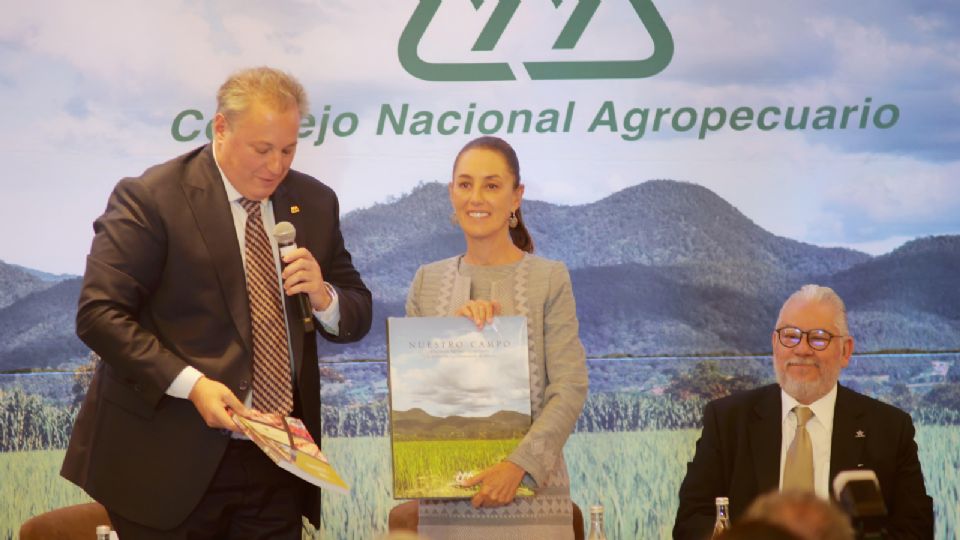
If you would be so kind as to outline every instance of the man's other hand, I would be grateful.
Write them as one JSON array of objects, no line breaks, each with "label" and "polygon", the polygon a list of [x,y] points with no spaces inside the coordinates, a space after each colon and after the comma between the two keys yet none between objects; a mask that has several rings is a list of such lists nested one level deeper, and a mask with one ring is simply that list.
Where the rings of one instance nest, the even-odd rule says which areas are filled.
[{"label": "man's other hand", "polygon": [[200,377],[192,388],[188,397],[208,426],[212,428],[226,429],[239,432],[239,429],[231,417],[231,413],[246,414],[246,409],[229,388],[221,383],[206,377]]}]

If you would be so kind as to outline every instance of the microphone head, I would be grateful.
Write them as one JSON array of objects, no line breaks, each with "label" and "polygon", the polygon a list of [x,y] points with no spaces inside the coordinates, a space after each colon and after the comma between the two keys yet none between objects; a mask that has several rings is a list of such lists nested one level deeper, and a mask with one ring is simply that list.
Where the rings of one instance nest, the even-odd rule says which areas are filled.
[{"label": "microphone head", "polygon": [[276,224],[273,230],[273,234],[279,245],[280,244],[290,244],[295,242],[296,231],[294,226],[290,223],[286,221],[283,221]]},{"label": "microphone head", "polygon": [[833,481],[834,496],[843,509],[854,518],[860,518],[878,516],[885,516],[887,513],[878,478],[875,471],[864,469],[843,471],[839,472]]}]

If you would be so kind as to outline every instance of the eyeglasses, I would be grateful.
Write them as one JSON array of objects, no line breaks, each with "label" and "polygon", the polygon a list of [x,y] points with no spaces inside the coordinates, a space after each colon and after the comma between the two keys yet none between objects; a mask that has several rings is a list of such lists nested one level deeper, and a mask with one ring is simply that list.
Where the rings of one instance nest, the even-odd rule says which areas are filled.
[{"label": "eyeglasses", "polygon": [[813,329],[806,331],[802,331],[798,328],[794,327],[783,327],[775,330],[778,336],[779,341],[785,347],[790,348],[797,347],[805,334],[807,337],[807,343],[812,349],[820,351],[825,350],[829,345],[832,339],[836,337],[847,337],[843,335],[834,335],[827,331],[822,329]]}]

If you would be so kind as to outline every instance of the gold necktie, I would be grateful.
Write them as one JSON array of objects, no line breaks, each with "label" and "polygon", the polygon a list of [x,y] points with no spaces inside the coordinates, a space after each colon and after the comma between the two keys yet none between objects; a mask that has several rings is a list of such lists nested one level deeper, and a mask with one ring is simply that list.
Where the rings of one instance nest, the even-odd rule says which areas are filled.
[{"label": "gold necktie", "polygon": [[815,491],[814,483],[813,451],[809,433],[806,427],[807,423],[813,416],[813,412],[810,408],[798,406],[794,408],[797,419],[797,425],[795,435],[786,455],[783,477],[783,491],[790,490]]},{"label": "gold necktie", "polygon": [[260,202],[244,198],[239,201],[248,214],[245,230],[245,266],[246,282],[251,318],[253,341],[253,408],[265,412],[274,412],[286,415],[292,411],[292,387],[286,324],[278,282],[278,276],[272,250],[264,227],[260,210]]}]

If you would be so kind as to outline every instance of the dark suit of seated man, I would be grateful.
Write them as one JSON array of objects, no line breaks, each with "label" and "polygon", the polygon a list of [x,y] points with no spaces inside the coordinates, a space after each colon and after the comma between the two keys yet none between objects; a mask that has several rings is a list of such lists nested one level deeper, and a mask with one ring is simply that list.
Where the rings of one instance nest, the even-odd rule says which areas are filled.
[{"label": "dark suit of seated man", "polygon": [[[838,385],[840,371],[848,365],[855,343],[847,327],[844,303],[831,288],[807,284],[785,301],[771,336],[777,383],[712,401],[704,409],[702,434],[679,491],[679,506],[673,531],[674,539],[703,539],[710,535],[715,517],[715,496],[729,496],[731,518],[735,522],[757,496],[767,491],[788,488],[813,490],[820,497],[829,499],[829,483],[840,470],[865,469],[876,471],[888,511],[887,528],[891,538],[933,538],[933,500],[927,495],[914,437],[915,431],[910,416],[899,409]],[[813,412],[798,440],[798,415],[807,416],[799,407],[807,407]],[[803,446],[812,460],[812,470],[797,463]]]}]

